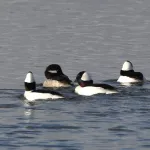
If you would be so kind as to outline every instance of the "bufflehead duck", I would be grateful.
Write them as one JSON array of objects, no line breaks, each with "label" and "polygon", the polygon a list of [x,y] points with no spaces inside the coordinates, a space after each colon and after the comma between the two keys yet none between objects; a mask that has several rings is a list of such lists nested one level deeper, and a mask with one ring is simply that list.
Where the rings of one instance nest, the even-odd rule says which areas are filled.
[{"label": "bufflehead duck", "polygon": [[36,90],[36,83],[32,72],[28,72],[27,74],[24,82],[25,88],[24,96],[27,100],[32,101],[44,99],[46,100],[47,99],[54,99],[65,98],[62,95],[57,92],[52,91],[40,90]]},{"label": "bufflehead duck", "polygon": [[76,82],[77,81],[79,85],[75,88],[75,93],[80,94],[78,95],[90,96],[96,94],[102,93],[103,94],[109,94],[118,93],[116,88],[107,84],[94,84],[92,79],[90,75],[85,71],[81,71],[83,72],[79,72],[76,78]]},{"label": "bufflehead duck", "polygon": [[129,61],[125,61],[120,72],[120,76],[117,81],[117,82],[124,83],[141,83],[145,81],[146,81],[146,80],[142,73],[140,72],[136,72],[133,70],[133,66],[131,62]]},{"label": "bufflehead duck", "polygon": [[45,71],[45,77],[48,78],[44,81],[43,86],[44,87],[57,87],[55,88],[62,87],[67,87],[71,86],[72,82],[68,77],[68,76],[65,75],[62,71],[61,67],[57,64],[52,64],[48,66]]}]

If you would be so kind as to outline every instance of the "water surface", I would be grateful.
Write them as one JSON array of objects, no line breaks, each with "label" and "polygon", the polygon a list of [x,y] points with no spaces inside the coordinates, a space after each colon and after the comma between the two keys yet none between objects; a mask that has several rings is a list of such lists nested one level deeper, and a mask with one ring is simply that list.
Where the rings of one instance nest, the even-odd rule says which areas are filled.
[{"label": "water surface", "polygon": [[[149,43],[150,35],[150,4],[149,0],[58,0],[1,0],[0,5],[0,97],[0,141],[1,149],[15,149],[24,150],[28,149],[35,150],[92,150],[150,150],[150,118],[150,89],[149,82],[141,86],[126,87],[116,83],[122,64],[125,60],[129,60],[133,63],[135,70],[143,72],[148,81],[150,75],[149,66],[150,58]],[[115,95],[99,95],[91,97],[84,97],[74,94],[74,87],[58,90],[68,97],[64,100],[50,101],[40,101],[34,104],[30,105],[26,103],[23,97],[24,87],[24,79],[27,72],[32,71],[38,84],[41,84],[44,80],[44,70],[50,63],[56,63],[60,64],[64,72],[69,76],[71,80],[74,80],[78,72],[85,70],[90,72],[95,82],[104,82],[118,87],[120,93]]]}]

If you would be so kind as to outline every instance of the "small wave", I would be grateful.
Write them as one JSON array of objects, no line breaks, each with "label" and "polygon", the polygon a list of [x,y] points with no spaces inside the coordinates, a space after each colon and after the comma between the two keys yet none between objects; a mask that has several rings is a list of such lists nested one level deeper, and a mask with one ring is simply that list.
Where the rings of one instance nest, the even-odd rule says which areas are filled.
[{"label": "small wave", "polygon": [[61,129],[70,130],[75,130],[82,129],[78,126],[73,126],[67,125],[53,124],[43,124],[39,125],[35,124],[33,125],[27,125],[26,128],[31,129],[44,129],[59,130],[63,130]]},{"label": "small wave", "polygon": [[124,126],[115,126],[117,127],[113,127],[108,129],[109,131],[122,132],[136,132],[134,130],[128,129]]},{"label": "small wave", "polygon": [[141,147],[146,148],[150,148],[150,144],[143,144],[145,145],[141,145]]},{"label": "small wave", "polygon": [[15,108],[20,106],[21,105],[15,104],[0,104],[0,108]]}]

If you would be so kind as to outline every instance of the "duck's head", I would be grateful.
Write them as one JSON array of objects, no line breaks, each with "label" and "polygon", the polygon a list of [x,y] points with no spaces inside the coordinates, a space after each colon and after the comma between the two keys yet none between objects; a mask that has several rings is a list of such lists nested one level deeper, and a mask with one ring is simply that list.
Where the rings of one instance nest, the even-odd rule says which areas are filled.
[{"label": "duck's head", "polygon": [[121,70],[124,71],[132,71],[133,70],[133,66],[131,62],[129,61],[125,61],[123,65]]},{"label": "duck's head", "polygon": [[78,73],[76,77],[75,82],[76,82],[81,86],[83,86],[93,84],[93,81],[90,75],[85,71],[82,71]]},{"label": "duck's head", "polygon": [[57,64],[52,64],[48,66],[45,71],[45,76],[47,79],[51,79],[51,77],[58,76],[59,75],[63,75],[63,73],[61,67]]},{"label": "duck's head", "polygon": [[36,89],[36,83],[32,72],[30,71],[29,71],[26,76],[24,83],[25,89],[27,91],[32,91]]}]

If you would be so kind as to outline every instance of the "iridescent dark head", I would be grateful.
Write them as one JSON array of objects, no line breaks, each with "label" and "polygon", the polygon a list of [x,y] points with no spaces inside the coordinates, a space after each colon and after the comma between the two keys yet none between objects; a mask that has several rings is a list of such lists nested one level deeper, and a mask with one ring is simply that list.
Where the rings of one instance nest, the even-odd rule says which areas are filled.
[{"label": "iridescent dark head", "polygon": [[51,77],[59,75],[63,75],[63,73],[61,67],[57,64],[52,64],[48,66],[45,71],[45,76],[47,79],[51,79]]}]

